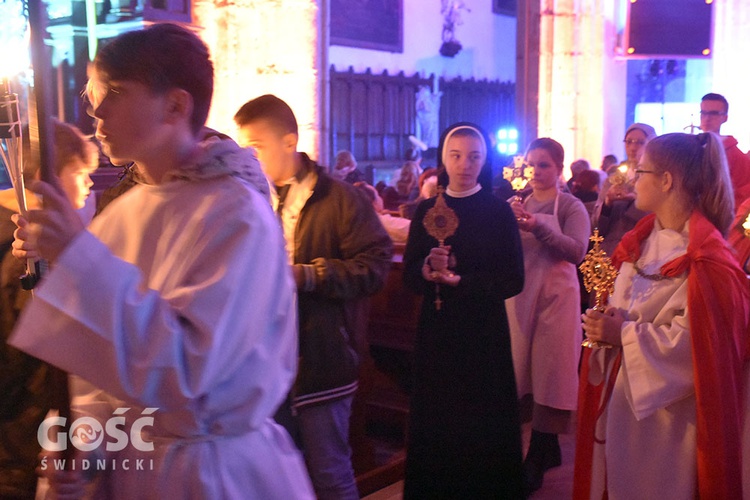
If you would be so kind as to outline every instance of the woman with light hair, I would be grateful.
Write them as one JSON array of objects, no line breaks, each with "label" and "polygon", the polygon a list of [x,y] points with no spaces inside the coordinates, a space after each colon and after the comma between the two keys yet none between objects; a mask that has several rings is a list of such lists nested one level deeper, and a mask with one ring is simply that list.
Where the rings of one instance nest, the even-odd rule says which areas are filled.
[{"label": "woman with light hair", "polygon": [[415,200],[419,195],[419,179],[420,173],[418,165],[415,162],[407,161],[403,165],[399,172],[399,176],[394,187],[390,186],[384,189],[382,195],[385,209],[397,211],[400,205]]},{"label": "woman with light hair", "polygon": [[750,292],[746,278],[725,238],[733,216],[733,197],[726,160],[720,138],[712,133],[663,135],[649,142],[635,174],[635,206],[650,213],[625,235],[611,258],[619,272],[606,311],[587,310],[582,325],[589,340],[610,344],[611,348],[589,351],[582,364],[574,498],[647,498],[651,499],[742,498],[743,481],[750,481],[750,461],[741,459],[743,444],[743,415],[747,409],[747,363]]},{"label": "woman with light hair", "polygon": [[336,154],[334,167],[332,170],[331,175],[335,178],[351,184],[364,181],[364,175],[357,168],[357,162],[352,152],[347,150],[341,150]]}]

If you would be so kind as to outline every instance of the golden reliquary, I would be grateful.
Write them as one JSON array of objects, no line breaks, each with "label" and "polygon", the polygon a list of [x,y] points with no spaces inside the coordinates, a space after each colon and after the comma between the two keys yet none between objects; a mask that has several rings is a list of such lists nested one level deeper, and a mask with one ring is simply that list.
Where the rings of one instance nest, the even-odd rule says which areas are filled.
[{"label": "golden reliquary", "polygon": [[513,190],[517,192],[524,189],[534,174],[534,167],[527,164],[525,161],[523,156],[519,155],[513,157],[513,164],[503,168],[503,177],[511,183]]},{"label": "golden reliquary", "polygon": [[[447,206],[444,197],[445,188],[439,185],[435,205],[427,211],[423,220],[423,224],[428,234],[433,237],[438,241],[440,247],[443,247],[446,239],[454,234],[459,225],[459,221],[458,217],[452,209]],[[439,284],[436,282],[436,297],[435,302],[436,310],[440,310],[442,302],[439,292]]]},{"label": "golden reliquary", "polygon": [[612,186],[619,186],[628,183],[628,167],[627,163],[623,162],[618,167],[611,170],[608,179]]},{"label": "golden reliquary", "polygon": [[[614,288],[614,283],[618,273],[607,254],[601,249],[600,244],[603,240],[596,228],[590,239],[594,244],[591,250],[587,254],[579,268],[583,276],[583,283],[587,292],[595,292],[595,303],[593,309],[599,311],[604,311],[606,307],[607,296],[613,292]],[[598,342],[587,339],[582,342],[583,347],[594,348],[611,348],[611,345],[603,342]]]}]

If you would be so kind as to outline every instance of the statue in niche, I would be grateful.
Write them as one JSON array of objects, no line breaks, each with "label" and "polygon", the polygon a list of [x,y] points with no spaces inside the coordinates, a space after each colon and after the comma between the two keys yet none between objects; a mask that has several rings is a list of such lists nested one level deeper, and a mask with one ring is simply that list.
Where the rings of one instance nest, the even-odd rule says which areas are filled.
[{"label": "statue in niche", "polygon": [[434,147],[438,147],[439,137],[438,122],[439,114],[440,100],[442,92],[437,91],[433,93],[427,85],[421,85],[416,93],[417,137],[429,148]]},{"label": "statue in niche", "polygon": [[443,23],[442,38],[443,43],[440,49],[440,54],[447,57],[453,57],[461,50],[462,46],[455,36],[455,26],[462,24],[460,10],[463,9],[470,13],[470,9],[465,4],[464,0],[442,0],[441,13],[444,19]]}]

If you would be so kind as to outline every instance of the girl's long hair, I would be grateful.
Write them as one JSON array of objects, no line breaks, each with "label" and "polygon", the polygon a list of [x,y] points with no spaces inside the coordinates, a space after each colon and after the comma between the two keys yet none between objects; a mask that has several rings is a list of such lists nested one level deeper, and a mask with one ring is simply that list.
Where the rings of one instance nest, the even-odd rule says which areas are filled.
[{"label": "girl's long hair", "polygon": [[675,179],[675,183],[685,197],[690,209],[698,209],[725,237],[733,219],[734,209],[734,199],[725,152],[721,138],[714,133],[703,133],[696,135],[677,133],[663,135],[651,140],[646,147],[646,154],[657,169],[670,172]]}]

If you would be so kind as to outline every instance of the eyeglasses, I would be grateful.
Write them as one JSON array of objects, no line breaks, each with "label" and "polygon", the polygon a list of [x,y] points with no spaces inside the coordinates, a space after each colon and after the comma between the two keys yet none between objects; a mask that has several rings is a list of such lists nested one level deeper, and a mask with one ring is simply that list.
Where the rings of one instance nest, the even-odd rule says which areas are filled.
[{"label": "eyeglasses", "polygon": [[635,144],[640,146],[645,144],[646,142],[643,140],[630,139],[623,140],[623,142],[627,145],[631,145]]},{"label": "eyeglasses", "polygon": [[634,171],[636,179],[640,177],[643,174],[658,174],[659,172],[651,170],[639,169],[637,169]]},{"label": "eyeglasses", "polygon": [[725,112],[717,111],[716,110],[710,111],[704,111],[700,110],[700,116],[705,117],[715,117],[724,116],[728,113]]},{"label": "eyeglasses", "polygon": [[[96,118],[95,114],[95,110],[89,96],[88,92],[85,89],[81,94],[82,99],[86,114],[92,118]],[[118,95],[123,94],[121,90],[108,86],[106,89],[106,94],[113,94]]]}]

